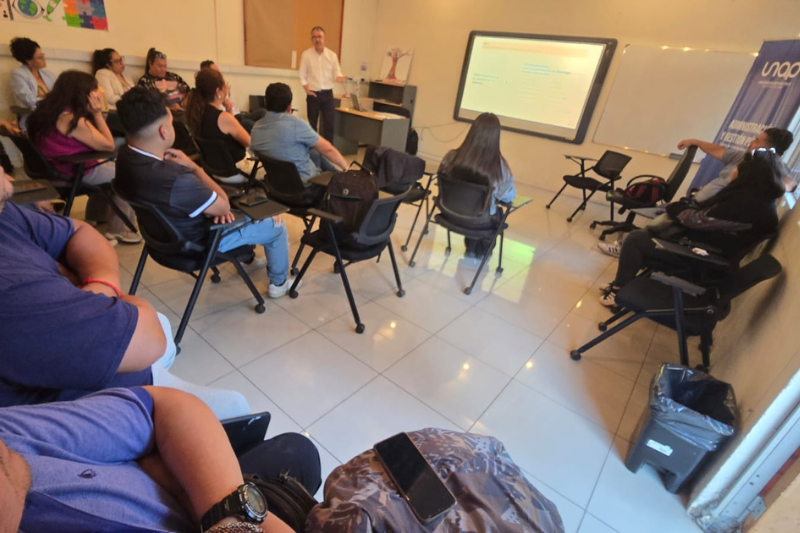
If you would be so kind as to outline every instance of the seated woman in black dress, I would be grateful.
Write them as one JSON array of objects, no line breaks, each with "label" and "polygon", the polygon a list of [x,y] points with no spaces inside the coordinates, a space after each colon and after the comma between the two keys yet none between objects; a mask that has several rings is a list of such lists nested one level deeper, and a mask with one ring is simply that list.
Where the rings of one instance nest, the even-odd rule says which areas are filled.
[{"label": "seated woman in black dress", "polygon": [[[250,171],[246,159],[246,149],[250,147],[250,136],[237,119],[230,113],[225,110],[224,105],[228,92],[228,86],[223,77],[219,72],[212,69],[203,69],[197,73],[195,88],[191,90],[186,106],[185,117],[188,128],[194,136],[209,140],[219,140],[224,143],[237,166],[246,172]],[[222,181],[229,182],[244,181],[242,176],[215,176]]]},{"label": "seated woman in black dress", "polygon": [[[672,222],[682,230],[680,235],[701,246],[705,244],[719,250],[724,257],[734,258],[777,229],[778,223],[776,201],[785,191],[781,179],[780,158],[773,149],[760,148],[747,154],[737,167],[738,177],[717,194],[705,201],[694,204],[686,201],[675,202],[667,206],[666,211]],[[650,260],[677,266],[690,266],[689,260],[657,248],[653,240],[654,235],[646,229],[632,231],[624,241],[620,253],[618,268],[615,280],[603,288],[604,292],[600,303],[610,308],[615,305],[615,295],[618,290],[633,279]]]},{"label": "seated woman in black dress", "polygon": [[[496,115],[489,113],[483,113],[476,118],[460,147],[447,153],[443,159],[439,168],[439,173],[447,174],[456,167],[462,168],[487,177],[492,186],[492,200],[489,213],[493,216],[493,223],[499,223],[501,216],[495,202],[511,202],[516,196],[513,176],[500,150],[499,142],[500,134],[500,122]],[[466,257],[482,258],[486,250],[494,247],[496,241],[488,239],[474,239],[465,237]]]}]

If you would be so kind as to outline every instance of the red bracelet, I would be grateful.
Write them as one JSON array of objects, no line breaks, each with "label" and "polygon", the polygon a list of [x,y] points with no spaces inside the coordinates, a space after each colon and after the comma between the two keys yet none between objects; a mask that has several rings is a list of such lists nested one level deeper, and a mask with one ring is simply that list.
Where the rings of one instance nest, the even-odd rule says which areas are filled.
[{"label": "red bracelet", "polygon": [[96,283],[104,285],[112,289],[116,294],[118,298],[122,297],[121,291],[116,286],[109,282],[104,280],[97,279],[91,278],[87,278],[84,282],[84,286],[92,283]]}]

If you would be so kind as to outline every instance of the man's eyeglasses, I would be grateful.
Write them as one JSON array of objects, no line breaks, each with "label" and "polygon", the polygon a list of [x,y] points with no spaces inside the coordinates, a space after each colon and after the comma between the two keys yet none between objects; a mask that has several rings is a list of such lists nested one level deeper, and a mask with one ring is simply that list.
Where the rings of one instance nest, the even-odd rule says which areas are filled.
[{"label": "man's eyeglasses", "polygon": [[751,151],[751,155],[754,155],[758,152],[769,152],[773,154],[777,153],[774,147],[767,148],[761,147],[763,148],[758,148]]}]

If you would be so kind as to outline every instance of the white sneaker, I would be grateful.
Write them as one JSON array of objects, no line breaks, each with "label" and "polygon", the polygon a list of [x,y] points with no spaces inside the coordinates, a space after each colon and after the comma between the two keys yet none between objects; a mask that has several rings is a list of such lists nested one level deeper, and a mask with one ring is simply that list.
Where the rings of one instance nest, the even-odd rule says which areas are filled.
[{"label": "white sneaker", "polygon": [[615,291],[609,287],[609,288],[600,299],[600,304],[606,307],[616,307],[616,300],[615,302],[616,291]]},{"label": "white sneaker", "polygon": [[142,242],[143,238],[137,233],[127,230],[118,233],[114,233],[106,232],[105,237],[110,240],[115,239],[119,242],[126,244],[138,244]]},{"label": "white sneaker", "polygon": [[614,257],[619,257],[620,254],[621,244],[620,240],[610,244],[601,241],[597,243],[597,247],[605,254]]},{"label": "white sneaker", "polygon": [[[271,283],[268,288],[268,297],[274,299],[280,298],[286,295],[292,286],[294,282],[294,278],[288,277],[282,285],[275,285]],[[301,279],[296,289],[299,289],[303,283]]]}]

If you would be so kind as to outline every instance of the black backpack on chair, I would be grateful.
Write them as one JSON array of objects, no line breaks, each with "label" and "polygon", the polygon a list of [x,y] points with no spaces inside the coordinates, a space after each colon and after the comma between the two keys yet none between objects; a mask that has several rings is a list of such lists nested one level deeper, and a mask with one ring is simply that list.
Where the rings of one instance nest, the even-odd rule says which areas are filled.
[{"label": "black backpack on chair", "polygon": [[332,177],[327,189],[327,211],[343,218],[342,222],[334,226],[337,235],[344,235],[357,231],[364,217],[374,201],[378,198],[379,190],[378,181],[374,175],[364,170],[348,170],[336,174]]}]

